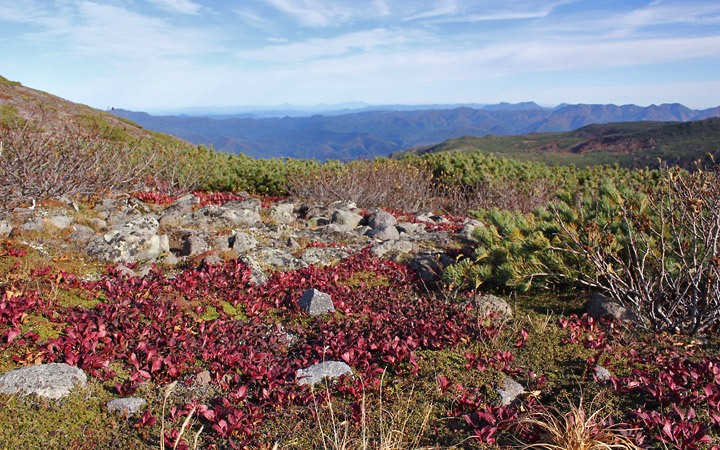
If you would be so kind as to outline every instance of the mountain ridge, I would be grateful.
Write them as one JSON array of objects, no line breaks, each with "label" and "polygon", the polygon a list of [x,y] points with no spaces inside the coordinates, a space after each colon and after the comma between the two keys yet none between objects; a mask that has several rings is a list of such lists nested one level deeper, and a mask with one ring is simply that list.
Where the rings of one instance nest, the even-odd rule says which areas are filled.
[{"label": "mountain ridge", "polygon": [[216,119],[207,117],[155,116],[146,113],[117,109],[109,112],[142,125],[146,128],[167,133],[189,141],[197,145],[211,145],[217,150],[229,153],[241,153],[256,158],[289,157],[297,159],[342,159],[373,158],[416,147],[431,145],[467,135],[518,135],[539,132],[564,132],[599,123],[649,121],[672,122],[684,122],[720,116],[720,107],[696,111],[676,103],[643,107],[635,105],[593,104],[562,105],[551,109],[530,103],[488,105],[481,109],[465,106],[449,109],[430,109],[403,111],[363,111],[327,116],[257,118],[239,117]]}]

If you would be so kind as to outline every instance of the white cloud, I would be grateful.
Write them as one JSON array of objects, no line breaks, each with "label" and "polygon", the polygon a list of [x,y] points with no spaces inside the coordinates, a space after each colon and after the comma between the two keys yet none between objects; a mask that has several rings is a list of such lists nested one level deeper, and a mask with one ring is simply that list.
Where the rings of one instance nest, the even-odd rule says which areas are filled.
[{"label": "white cloud", "polygon": [[316,38],[301,42],[296,42],[283,45],[268,46],[261,49],[237,52],[237,56],[245,60],[254,60],[283,63],[291,61],[305,61],[317,58],[324,58],[342,55],[354,49],[368,51],[382,47],[393,47],[409,40],[404,33],[393,32],[383,29],[376,29],[346,34],[326,39]]},{"label": "white cloud", "polygon": [[161,8],[174,12],[185,14],[195,15],[199,14],[202,6],[190,0],[149,0],[154,4]]},{"label": "white cloud", "polygon": [[302,25],[312,27],[336,27],[354,20],[376,19],[391,14],[391,10],[385,0],[361,1],[335,0],[265,0],[269,5],[282,12],[293,17]]}]

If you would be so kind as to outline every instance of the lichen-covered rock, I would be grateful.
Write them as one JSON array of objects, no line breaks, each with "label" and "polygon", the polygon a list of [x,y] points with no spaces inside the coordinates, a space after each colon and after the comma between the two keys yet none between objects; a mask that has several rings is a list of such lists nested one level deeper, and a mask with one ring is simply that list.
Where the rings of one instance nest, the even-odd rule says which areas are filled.
[{"label": "lichen-covered rock", "polygon": [[349,257],[349,253],[339,248],[308,248],[303,253],[300,260],[309,265],[322,266],[330,265],[338,262],[343,259]]},{"label": "lichen-covered rock", "polygon": [[9,236],[12,231],[13,227],[10,224],[10,223],[4,220],[0,220],[0,236]]},{"label": "lichen-covered rock", "polygon": [[270,209],[270,219],[277,223],[282,223],[287,224],[292,223],[297,219],[294,213],[295,205],[291,203],[275,204]]},{"label": "lichen-covered rock", "polygon": [[157,235],[159,224],[155,218],[147,215],[131,221],[120,227],[111,230],[101,237],[93,240],[88,247],[88,253],[100,259],[113,263],[123,262],[130,263],[154,260],[162,253],[169,251],[169,240],[167,235]]},{"label": "lichen-covered rock", "polygon": [[331,223],[335,224],[339,226],[344,230],[350,230],[356,228],[362,220],[362,216],[353,212],[346,210],[338,209],[333,212],[331,219]]},{"label": "lichen-covered rock", "polygon": [[600,381],[607,381],[611,379],[612,375],[607,369],[599,365],[595,365],[593,369],[594,374],[597,380]]},{"label": "lichen-covered rock", "polygon": [[371,248],[370,253],[378,257],[389,257],[394,260],[406,257],[413,252],[414,248],[413,244],[410,242],[402,240],[390,240],[379,243]]},{"label": "lichen-covered rock", "polygon": [[513,316],[512,309],[504,299],[491,294],[484,294],[474,298],[473,301],[480,315],[484,315],[488,313],[492,313],[500,315],[500,316],[509,318]]},{"label": "lichen-covered rock", "polygon": [[238,253],[243,253],[248,251],[257,247],[259,243],[257,239],[250,235],[246,233],[237,230],[231,239],[231,244],[230,248],[234,251]]},{"label": "lichen-covered rock", "polygon": [[338,361],[326,361],[324,362],[318,363],[304,369],[301,369],[296,372],[296,383],[301,386],[304,385],[312,386],[320,382],[326,378],[338,378],[343,375],[352,376],[352,369],[346,363]]},{"label": "lichen-covered rock", "polygon": [[604,318],[610,318],[627,323],[632,323],[636,321],[637,317],[634,312],[609,298],[599,293],[592,296],[589,300],[586,309],[587,314],[595,319]]},{"label": "lichen-covered rock", "polygon": [[85,386],[87,382],[87,375],[79,368],[62,363],[45,364],[26,366],[4,373],[0,377],[0,393],[7,394],[23,394],[28,395],[33,394],[52,399],[58,399],[68,394],[76,386]]},{"label": "lichen-covered rock", "polygon": [[368,221],[368,225],[373,229],[383,225],[395,226],[397,223],[397,219],[391,214],[383,210],[379,210],[369,216]]},{"label": "lichen-covered rock", "polygon": [[505,377],[502,381],[500,385],[496,389],[496,391],[500,399],[499,399],[501,406],[506,406],[510,404],[516,400],[519,396],[525,393],[524,387],[519,383],[513,379],[509,377]]},{"label": "lichen-covered rock", "polygon": [[127,398],[123,398],[112,400],[107,403],[107,408],[109,412],[118,414],[124,417],[129,417],[140,412],[147,403],[144,399],[137,397],[129,397]]},{"label": "lichen-covered rock", "polygon": [[335,311],[335,308],[332,299],[329,294],[320,291],[316,289],[309,289],[304,292],[298,301],[297,304],[299,308],[311,315],[318,315],[330,313]]},{"label": "lichen-covered rock", "polygon": [[394,225],[382,224],[366,233],[367,236],[373,238],[385,241],[386,240],[396,240],[401,238],[397,229]]}]

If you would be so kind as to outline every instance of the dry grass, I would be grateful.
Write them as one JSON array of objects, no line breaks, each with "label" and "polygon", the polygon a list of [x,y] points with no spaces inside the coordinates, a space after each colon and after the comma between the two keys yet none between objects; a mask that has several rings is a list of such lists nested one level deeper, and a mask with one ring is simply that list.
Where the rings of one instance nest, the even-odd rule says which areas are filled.
[{"label": "dry grass", "polygon": [[426,404],[419,410],[415,409],[416,405],[412,390],[403,399],[399,399],[391,405],[382,400],[382,383],[379,389],[381,393],[378,401],[376,419],[368,419],[371,414],[366,408],[366,396],[363,395],[361,407],[361,420],[359,432],[351,428],[351,422],[348,417],[341,421],[334,409],[330,395],[325,403],[327,410],[328,422],[323,423],[316,404],[322,447],[323,450],[427,450],[440,447],[419,447],[420,442],[427,428],[433,409],[432,404]]},{"label": "dry grass", "polygon": [[621,424],[611,424],[609,414],[603,414],[605,408],[598,408],[596,404],[600,397],[596,396],[586,410],[582,398],[577,405],[569,402],[569,412],[563,413],[556,406],[548,410],[533,412],[527,417],[521,420],[521,424],[536,427],[541,433],[541,442],[521,445],[522,450],[536,449],[549,450],[641,450],[634,442],[622,434]]}]

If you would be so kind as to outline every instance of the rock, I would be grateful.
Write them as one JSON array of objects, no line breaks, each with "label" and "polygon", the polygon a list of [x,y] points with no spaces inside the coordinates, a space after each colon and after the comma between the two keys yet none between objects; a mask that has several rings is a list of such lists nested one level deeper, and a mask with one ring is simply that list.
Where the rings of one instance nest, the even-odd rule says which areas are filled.
[{"label": "rock", "polygon": [[246,255],[240,258],[240,262],[241,262],[250,269],[251,276],[250,283],[254,285],[262,285],[268,282],[269,280],[268,276],[265,274],[259,264],[252,258]]},{"label": "rock", "polygon": [[511,308],[504,299],[491,294],[485,294],[476,297],[472,300],[480,315],[483,316],[488,313],[492,313],[497,314],[503,317],[511,318],[513,315]]},{"label": "rock", "polygon": [[352,377],[352,369],[346,363],[338,361],[328,361],[324,362],[318,363],[304,369],[301,369],[296,372],[296,383],[301,386],[304,385],[313,386],[326,378],[338,378],[344,375]]},{"label": "rock", "polygon": [[223,207],[236,210],[248,210],[256,213],[260,212],[262,207],[262,203],[260,199],[254,198],[246,198],[246,199],[227,202],[223,204]]},{"label": "rock", "polygon": [[382,225],[396,226],[398,220],[391,214],[383,210],[379,210],[373,214],[368,218],[368,224],[372,229],[377,228]]},{"label": "rock", "polygon": [[161,263],[169,266],[173,266],[177,265],[180,261],[180,260],[177,256],[172,253],[166,253],[160,260]]},{"label": "rock", "polygon": [[107,408],[109,412],[118,414],[126,418],[140,412],[147,403],[144,399],[137,397],[130,397],[126,398],[122,398],[113,400],[107,403]]},{"label": "rock", "polygon": [[131,278],[138,276],[136,272],[124,265],[117,265],[116,269],[119,275]]},{"label": "rock", "polygon": [[88,219],[88,221],[92,226],[95,230],[99,230],[107,228],[108,226],[107,222],[99,218],[92,218]]},{"label": "rock", "polygon": [[586,309],[587,314],[595,319],[606,318],[610,318],[627,323],[633,323],[637,321],[637,317],[634,312],[603,295],[598,293],[592,296],[588,302]]},{"label": "rock", "polygon": [[595,365],[593,369],[595,376],[597,380],[602,382],[607,381],[611,379],[612,375],[607,369],[599,365]]},{"label": "rock", "polygon": [[339,248],[308,248],[303,253],[300,260],[309,265],[324,266],[330,265],[348,257],[349,257],[349,253]]},{"label": "rock", "polygon": [[0,375],[0,393],[7,394],[17,394],[22,393],[26,395],[34,394],[51,399],[57,399],[67,395],[77,385],[83,387],[87,384],[87,375],[79,368],[62,363],[51,363],[38,365],[25,366]]},{"label": "rock", "polygon": [[131,263],[156,259],[161,253],[169,251],[169,239],[167,235],[156,235],[159,225],[157,220],[150,216],[145,216],[129,222],[121,227],[111,230],[100,238],[96,238],[88,247],[88,254],[112,263],[124,262]]},{"label": "rock", "polygon": [[300,269],[309,266],[305,262],[294,256],[288,250],[268,248],[257,248],[252,252],[252,256],[260,263],[264,266],[269,265],[281,271],[287,271]]},{"label": "rock", "polygon": [[238,253],[244,253],[248,251],[257,247],[259,243],[257,239],[250,235],[246,233],[237,230],[231,239],[231,244],[230,248],[234,251]]},{"label": "rock", "polygon": [[211,248],[210,246],[202,236],[195,234],[190,234],[186,239],[183,246],[183,250],[182,255],[193,256],[209,251]]},{"label": "rock", "polygon": [[23,231],[42,231],[44,223],[41,217],[33,217],[22,224],[19,228]]},{"label": "rock", "polygon": [[500,398],[500,402],[501,406],[506,406],[510,404],[516,400],[521,394],[525,393],[524,387],[516,381],[509,377],[505,377],[502,382],[500,387],[497,388],[496,391]]},{"label": "rock", "polygon": [[382,224],[365,234],[369,237],[381,240],[396,240],[400,238],[399,232],[396,227],[392,225]]},{"label": "rock", "polygon": [[344,230],[350,230],[356,228],[359,224],[362,219],[362,216],[347,210],[338,209],[333,212],[331,223],[338,225]]},{"label": "rock", "polygon": [[334,312],[335,308],[330,295],[322,292],[316,289],[309,289],[304,292],[297,303],[299,308],[311,315],[319,315]]},{"label": "rock", "polygon": [[405,257],[409,255],[413,250],[413,244],[403,240],[389,240],[376,245],[371,248],[370,253],[378,257],[384,257],[387,255],[394,259]]},{"label": "rock", "polygon": [[195,378],[195,383],[200,385],[205,386],[209,385],[211,382],[211,375],[209,371],[205,370],[198,373]]},{"label": "rock", "polygon": [[273,205],[270,209],[270,219],[277,223],[282,223],[286,224],[293,223],[296,219],[294,212],[295,206],[291,203],[285,203],[283,204],[279,204]]},{"label": "rock", "polygon": [[77,224],[73,225],[74,231],[69,235],[67,239],[72,242],[86,244],[96,237],[95,231],[91,228],[83,225]]},{"label": "rock", "polygon": [[415,234],[420,233],[425,231],[426,225],[422,223],[416,223],[402,222],[398,224],[397,223],[396,227],[400,233],[411,234]]},{"label": "rock", "polygon": [[0,220],[0,236],[9,236],[12,231],[13,227],[10,224],[10,223],[4,220]]},{"label": "rock", "polygon": [[336,201],[327,206],[331,210],[339,209],[342,210],[353,210],[357,208],[357,206],[355,202],[351,201]]},{"label": "rock", "polygon": [[215,253],[211,253],[203,258],[201,262],[202,265],[216,265],[221,264],[223,263],[223,259]]},{"label": "rock", "polygon": [[420,276],[422,280],[430,286],[433,286],[440,278],[445,267],[453,262],[447,255],[439,253],[431,253],[425,252],[414,256],[408,261],[408,268],[414,271]]},{"label": "rock", "polygon": [[53,216],[46,219],[46,224],[58,229],[63,229],[69,227],[73,222],[73,218],[68,216]]}]

